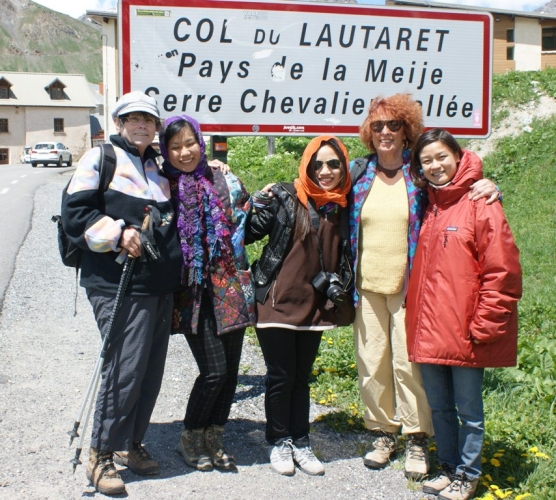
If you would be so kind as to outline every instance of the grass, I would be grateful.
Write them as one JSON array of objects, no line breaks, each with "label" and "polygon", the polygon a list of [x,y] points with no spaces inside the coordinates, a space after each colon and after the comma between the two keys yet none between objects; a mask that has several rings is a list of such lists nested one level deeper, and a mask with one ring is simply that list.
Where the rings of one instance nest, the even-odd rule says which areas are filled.
[{"label": "grass", "polygon": [[[500,140],[493,153],[485,158],[485,175],[496,181],[504,194],[504,209],[521,253],[523,271],[524,293],[519,305],[520,323],[518,366],[514,368],[487,370],[483,392],[486,421],[486,439],[483,453],[484,471],[478,493],[482,499],[556,499],[556,167],[554,148],[556,141],[556,119],[531,122],[532,132]],[[325,332],[312,375],[311,396],[315,402],[330,407],[332,411],[320,416],[318,420],[339,432],[364,432],[351,327]],[[276,156],[266,159],[266,138],[231,138],[229,163],[251,192],[272,181],[295,179],[300,155],[309,139],[300,137],[276,138]],[[495,120],[501,121],[511,107],[518,107],[539,99],[539,90],[556,97],[556,70],[549,69],[537,72],[511,72],[505,75],[495,75],[493,83],[493,101]],[[351,158],[367,154],[357,138],[345,138]],[[249,248],[250,258],[255,258],[262,247]]]}]

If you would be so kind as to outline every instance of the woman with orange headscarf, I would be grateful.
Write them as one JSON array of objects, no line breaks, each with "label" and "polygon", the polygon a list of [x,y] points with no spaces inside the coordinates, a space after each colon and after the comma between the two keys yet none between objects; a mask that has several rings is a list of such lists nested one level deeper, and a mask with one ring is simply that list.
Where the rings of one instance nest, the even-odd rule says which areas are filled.
[{"label": "woman with orange headscarf", "polygon": [[341,250],[349,248],[349,244],[342,245],[349,235],[341,227],[348,228],[347,211],[347,196],[351,187],[348,154],[344,145],[334,136],[319,136],[311,141],[305,149],[299,169],[299,176],[293,184],[280,183],[272,187],[273,196],[252,216],[246,237],[247,243],[269,236],[269,241],[264,248],[260,259],[252,265],[257,302],[257,319],[256,330],[267,368],[265,401],[266,419],[266,438],[270,446],[270,460],[273,470],[284,475],[294,475],[295,465],[310,475],[324,475],[324,467],[311,450],[309,439],[309,411],[310,401],[308,381],[312,366],[317,354],[323,331],[336,328],[338,307],[344,301],[349,300],[346,293],[352,282],[340,268],[350,258]]}]

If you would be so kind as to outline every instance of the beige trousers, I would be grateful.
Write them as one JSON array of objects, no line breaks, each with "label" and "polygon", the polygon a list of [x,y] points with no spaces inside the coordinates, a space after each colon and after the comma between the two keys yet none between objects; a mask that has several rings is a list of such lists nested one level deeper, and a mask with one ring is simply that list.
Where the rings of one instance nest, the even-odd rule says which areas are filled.
[{"label": "beige trousers", "polygon": [[403,292],[387,295],[361,291],[361,306],[356,309],[356,316],[354,324],[354,336],[361,397],[366,409],[364,419],[366,428],[373,430],[380,429],[386,432],[397,434],[401,426],[403,434],[423,432],[430,436],[434,435],[431,418],[431,413],[423,387],[419,365],[408,361],[405,326],[405,307],[403,307]]}]

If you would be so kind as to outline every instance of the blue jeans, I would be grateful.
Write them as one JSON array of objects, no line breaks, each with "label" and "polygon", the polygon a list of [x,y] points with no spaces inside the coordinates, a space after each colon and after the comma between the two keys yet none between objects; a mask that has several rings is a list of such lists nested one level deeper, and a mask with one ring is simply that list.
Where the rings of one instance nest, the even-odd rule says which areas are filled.
[{"label": "blue jeans", "polygon": [[481,474],[481,459],[484,434],[484,417],[482,395],[482,388],[484,368],[477,368],[424,364],[420,364],[424,388],[432,411],[432,418],[436,441],[439,462],[448,466],[459,474],[464,473],[471,480],[478,478]]}]

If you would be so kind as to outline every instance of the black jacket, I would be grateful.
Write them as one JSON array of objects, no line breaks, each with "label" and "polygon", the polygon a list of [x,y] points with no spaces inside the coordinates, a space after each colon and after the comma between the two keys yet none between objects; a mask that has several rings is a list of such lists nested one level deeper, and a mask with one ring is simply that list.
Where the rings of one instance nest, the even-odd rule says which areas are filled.
[{"label": "black jacket", "polygon": [[157,153],[149,146],[142,159],[136,149],[119,136],[111,136],[117,160],[114,176],[109,188],[104,194],[104,207],[98,197],[100,148],[93,148],[82,157],[63,198],[62,213],[63,224],[70,239],[84,250],[81,271],[81,287],[107,293],[116,293],[123,268],[116,260],[120,250],[118,243],[124,228],[132,225],[141,226],[148,204],[160,210],[161,224],[155,228],[153,236],[160,254],[159,260],[137,261],[126,294],[133,296],[157,295],[174,291],[179,287],[182,257],[167,179],[161,176],[155,158]]},{"label": "black jacket", "polygon": [[249,221],[245,242],[248,244],[260,240],[269,234],[269,243],[264,247],[261,257],[252,264],[252,268],[256,300],[260,303],[264,303],[271,283],[282,262],[291,239],[295,224],[295,215],[297,200],[295,189],[291,183],[278,183],[271,188],[274,196],[268,206],[260,210],[257,217]]}]

